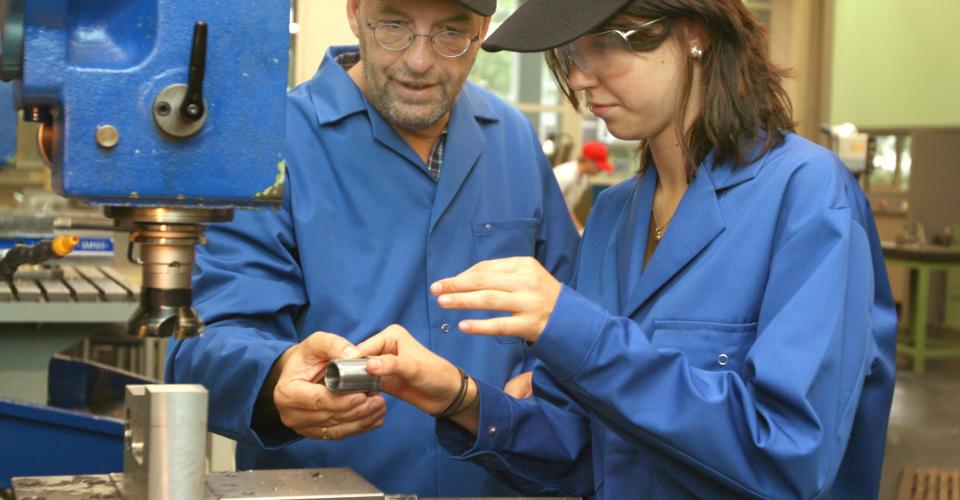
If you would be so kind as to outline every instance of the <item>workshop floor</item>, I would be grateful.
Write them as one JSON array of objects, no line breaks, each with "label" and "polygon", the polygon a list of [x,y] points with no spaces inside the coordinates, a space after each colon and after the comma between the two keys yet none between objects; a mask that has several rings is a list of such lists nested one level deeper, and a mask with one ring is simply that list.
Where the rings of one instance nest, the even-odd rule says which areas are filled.
[{"label": "workshop floor", "polygon": [[926,374],[919,376],[910,371],[910,362],[899,363],[896,385],[887,436],[886,451],[879,500],[896,500],[901,473],[906,465],[942,468],[960,468],[960,360],[927,360]]}]

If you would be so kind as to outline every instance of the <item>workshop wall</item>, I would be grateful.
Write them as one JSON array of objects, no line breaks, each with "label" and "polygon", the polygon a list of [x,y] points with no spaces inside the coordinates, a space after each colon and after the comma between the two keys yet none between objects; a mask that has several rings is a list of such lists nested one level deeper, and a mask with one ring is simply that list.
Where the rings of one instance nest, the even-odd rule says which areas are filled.
[{"label": "workshop wall", "polygon": [[960,52],[956,48],[957,22],[960,18],[960,0],[835,0],[835,20],[830,123],[852,122],[860,127],[960,126]]},{"label": "workshop wall", "polygon": [[320,65],[327,47],[331,45],[342,45],[358,43],[349,27],[346,14],[346,1],[340,0],[295,0],[296,20],[301,31],[295,36],[294,65],[294,85],[298,85],[312,77]]}]

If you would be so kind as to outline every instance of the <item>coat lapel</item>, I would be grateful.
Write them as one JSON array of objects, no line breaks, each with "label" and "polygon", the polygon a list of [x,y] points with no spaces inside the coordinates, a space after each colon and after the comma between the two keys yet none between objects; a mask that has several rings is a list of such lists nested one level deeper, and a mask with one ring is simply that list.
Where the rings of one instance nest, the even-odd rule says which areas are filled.
[{"label": "coat lapel", "polygon": [[448,135],[446,140],[444,157],[441,167],[437,193],[435,198],[431,220],[431,231],[457,194],[471,171],[478,161],[485,146],[485,136],[472,109],[468,95],[463,93],[452,111],[448,127]]},{"label": "coat lapel", "polygon": [[368,113],[370,118],[374,139],[408,161],[411,165],[411,167],[423,170],[425,176],[429,175],[423,166],[423,162],[411,146],[405,142],[402,138],[373,106],[372,104],[368,104]]},{"label": "coat lapel", "polygon": [[[715,188],[711,178],[710,171],[705,162],[699,169],[694,181],[687,190],[666,232],[624,305],[623,316],[630,316],[707,247],[725,228],[720,211]],[[631,259],[642,261],[645,252],[646,230],[641,238],[631,238]],[[649,201],[644,205],[639,206],[638,218],[648,218],[651,205]]]},{"label": "coat lapel", "polygon": [[618,305],[622,311],[641,277],[643,270],[643,261],[649,227],[650,213],[658,177],[655,169],[650,168],[641,177],[629,200],[621,221],[616,250],[617,259],[619,298]]}]

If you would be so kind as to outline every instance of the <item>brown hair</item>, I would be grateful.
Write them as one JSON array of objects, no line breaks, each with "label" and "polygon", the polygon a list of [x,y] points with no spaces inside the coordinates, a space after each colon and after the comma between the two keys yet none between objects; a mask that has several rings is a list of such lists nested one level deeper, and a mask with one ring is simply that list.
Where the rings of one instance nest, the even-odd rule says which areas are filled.
[{"label": "brown hair", "polygon": [[[686,33],[679,21],[686,21],[703,35],[702,85],[699,89],[702,108],[689,130],[679,130],[678,135],[687,139],[681,143],[690,179],[712,150],[718,164],[732,160],[738,165],[743,165],[763,154],[783,141],[784,133],[795,131],[790,101],[780,81],[790,73],[770,61],[766,30],[740,0],[634,0],[595,31],[609,30],[612,23],[621,28],[623,23],[613,21],[633,17],[649,20],[664,17],[662,41],[673,35],[680,47],[686,47]],[[576,109],[580,109],[580,97],[572,90],[554,51],[548,51],[547,62],[563,93]],[[679,128],[686,122],[687,104],[693,92],[693,58],[689,56],[682,73],[683,87],[680,93],[680,111]],[[641,173],[647,164],[648,152],[646,145],[641,144]]]}]

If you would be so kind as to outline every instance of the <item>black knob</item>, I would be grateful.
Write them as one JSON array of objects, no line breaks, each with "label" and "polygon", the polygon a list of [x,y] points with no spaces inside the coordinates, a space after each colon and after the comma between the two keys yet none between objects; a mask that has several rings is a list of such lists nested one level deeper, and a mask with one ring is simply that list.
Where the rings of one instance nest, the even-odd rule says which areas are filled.
[{"label": "black knob", "polygon": [[205,109],[202,90],[205,68],[207,37],[207,23],[198,20],[194,28],[186,94],[180,107],[180,113],[185,119],[196,121],[203,117]]},{"label": "black knob", "polygon": [[6,81],[17,80],[22,77],[23,61],[24,27],[24,20],[25,0],[0,0],[0,50],[0,80]]}]

